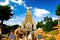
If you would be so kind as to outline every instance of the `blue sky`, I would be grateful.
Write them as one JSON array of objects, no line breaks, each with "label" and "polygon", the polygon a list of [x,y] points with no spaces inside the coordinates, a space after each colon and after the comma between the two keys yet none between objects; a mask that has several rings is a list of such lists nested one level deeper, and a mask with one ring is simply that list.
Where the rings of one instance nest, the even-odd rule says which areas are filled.
[{"label": "blue sky", "polygon": [[60,0],[0,0],[0,5],[4,5],[2,6],[9,4],[11,6],[12,12],[13,13],[14,13],[13,17],[11,17],[13,18],[7,21],[4,21],[4,24],[10,25],[19,24],[19,26],[22,22],[23,21],[24,21],[26,15],[26,11],[28,8],[29,5],[32,13],[32,15],[33,21],[37,21],[36,22],[43,20],[44,17],[47,16],[52,17],[54,21],[55,19],[56,21],[57,17],[55,14],[56,7],[59,3],[60,5]]}]

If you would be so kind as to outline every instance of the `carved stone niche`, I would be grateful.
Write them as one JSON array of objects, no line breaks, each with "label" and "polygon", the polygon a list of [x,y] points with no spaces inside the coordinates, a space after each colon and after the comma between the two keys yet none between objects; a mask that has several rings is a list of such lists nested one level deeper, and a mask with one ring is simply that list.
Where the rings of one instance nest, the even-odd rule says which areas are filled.
[{"label": "carved stone niche", "polygon": [[26,25],[26,28],[32,28],[32,26],[30,22],[29,21]]}]

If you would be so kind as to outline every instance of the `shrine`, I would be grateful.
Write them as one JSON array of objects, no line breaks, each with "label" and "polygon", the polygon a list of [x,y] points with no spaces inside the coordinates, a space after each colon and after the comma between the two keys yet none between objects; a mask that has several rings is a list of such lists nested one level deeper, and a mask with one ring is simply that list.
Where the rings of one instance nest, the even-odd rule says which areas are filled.
[{"label": "shrine", "polygon": [[[34,31],[36,31],[36,22],[34,22],[32,18],[32,14],[29,6],[26,13],[26,15],[25,19],[19,27],[15,30],[14,34],[16,35],[16,39],[20,40],[19,39],[19,36],[17,35],[21,34],[20,37],[21,39],[21,36],[23,40],[24,39],[29,40],[27,39],[31,40],[29,39],[33,40],[34,38]],[[28,38],[30,34],[31,38],[30,39]],[[17,31],[18,31],[18,32],[17,33]],[[33,37],[33,38],[32,39],[32,37]]]}]

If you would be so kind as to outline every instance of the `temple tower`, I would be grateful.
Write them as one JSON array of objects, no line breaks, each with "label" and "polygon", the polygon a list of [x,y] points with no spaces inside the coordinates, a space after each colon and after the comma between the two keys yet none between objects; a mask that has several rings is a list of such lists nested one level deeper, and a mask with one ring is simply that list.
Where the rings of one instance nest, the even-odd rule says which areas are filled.
[{"label": "temple tower", "polygon": [[37,23],[33,22],[32,15],[30,8],[29,6],[28,9],[27,8],[25,19],[22,23],[22,29],[25,29],[25,31],[28,31],[26,30],[31,31],[36,29],[36,24]]}]

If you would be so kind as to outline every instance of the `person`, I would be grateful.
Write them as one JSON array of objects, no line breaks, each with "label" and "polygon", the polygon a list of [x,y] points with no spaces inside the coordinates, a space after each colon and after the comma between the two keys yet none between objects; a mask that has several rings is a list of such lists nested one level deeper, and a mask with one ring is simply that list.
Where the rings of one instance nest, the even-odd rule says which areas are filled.
[{"label": "person", "polygon": [[0,30],[0,40],[1,40],[1,28]]},{"label": "person", "polygon": [[40,33],[40,35],[38,35],[38,39],[40,40],[44,38],[43,37]]},{"label": "person", "polygon": [[15,40],[15,36],[12,31],[9,36],[9,40]]}]

